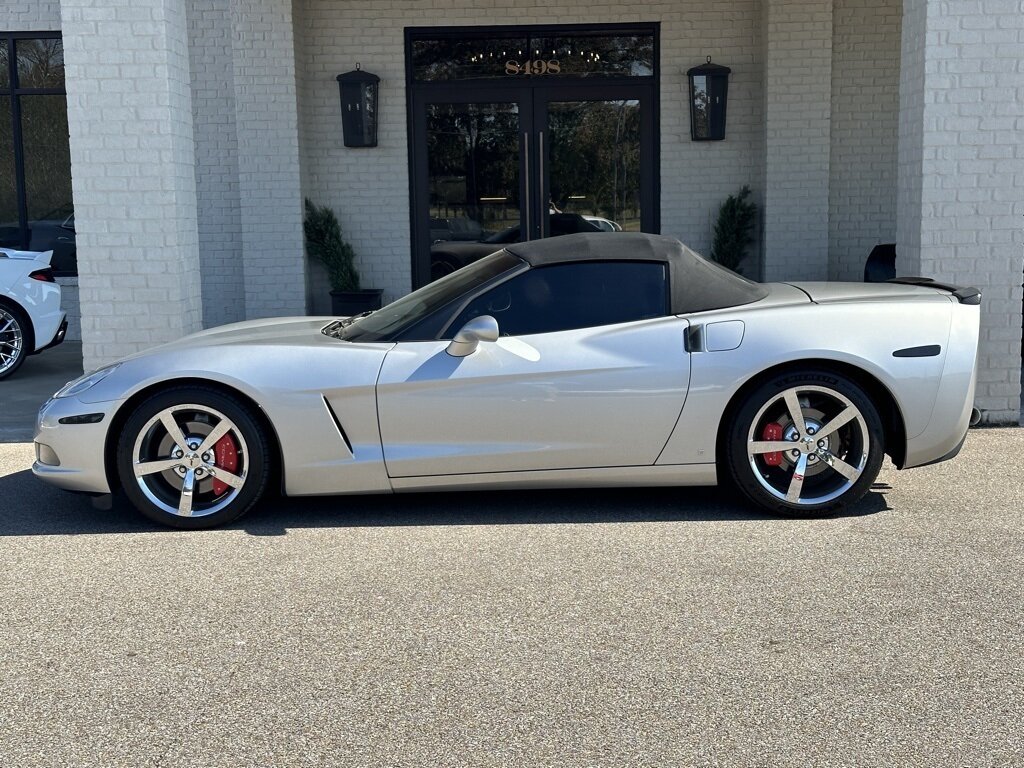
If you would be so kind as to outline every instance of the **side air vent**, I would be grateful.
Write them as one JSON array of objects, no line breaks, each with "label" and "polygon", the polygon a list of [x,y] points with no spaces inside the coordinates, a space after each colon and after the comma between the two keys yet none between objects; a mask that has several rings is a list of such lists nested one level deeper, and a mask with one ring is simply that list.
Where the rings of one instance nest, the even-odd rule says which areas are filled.
[{"label": "side air vent", "polygon": [[322,396],[325,407],[333,422],[336,427],[341,438],[345,444],[350,454],[354,455],[353,447],[348,437],[337,416],[326,397]]}]

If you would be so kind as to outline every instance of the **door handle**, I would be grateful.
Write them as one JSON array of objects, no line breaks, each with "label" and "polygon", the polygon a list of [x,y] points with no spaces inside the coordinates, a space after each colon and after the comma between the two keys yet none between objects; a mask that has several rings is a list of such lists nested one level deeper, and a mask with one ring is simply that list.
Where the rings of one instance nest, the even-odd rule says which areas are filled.
[{"label": "door handle", "polygon": [[538,152],[540,192],[541,197],[540,238],[546,237],[546,223],[548,219],[549,211],[550,207],[549,202],[544,201],[545,193],[545,165],[544,142],[544,132],[540,130],[538,134],[539,139]]},{"label": "door handle", "polygon": [[524,158],[523,164],[525,177],[524,180],[525,198],[524,213],[524,233],[523,231],[521,241],[527,241],[531,239],[532,235],[530,224],[530,164],[529,141],[529,132],[523,132]]}]

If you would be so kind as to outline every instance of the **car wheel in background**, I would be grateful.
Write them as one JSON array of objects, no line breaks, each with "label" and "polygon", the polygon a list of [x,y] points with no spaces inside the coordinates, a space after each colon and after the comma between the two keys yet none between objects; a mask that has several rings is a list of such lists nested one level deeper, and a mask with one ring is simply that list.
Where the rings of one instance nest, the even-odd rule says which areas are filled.
[{"label": "car wheel in background", "polygon": [[435,281],[452,273],[459,268],[456,264],[446,258],[439,258],[435,257],[432,261],[431,266],[431,281]]},{"label": "car wheel in background", "polygon": [[7,378],[18,370],[28,353],[32,337],[28,319],[22,311],[8,304],[0,304],[0,380]]},{"label": "car wheel in background", "polygon": [[848,378],[828,371],[810,370],[776,377],[751,392],[736,411],[728,435],[726,459],[729,473],[742,493],[754,503],[775,514],[804,517],[830,514],[861,499],[878,476],[884,454],[884,433],[878,411],[864,390]]},{"label": "car wheel in background", "polygon": [[216,390],[199,387],[176,387],[153,395],[135,408],[122,429],[116,455],[118,476],[126,495],[143,514],[156,522],[179,528],[197,529],[214,527],[238,519],[258,501],[264,491],[270,471],[270,453],[265,433],[246,405],[236,398]]}]

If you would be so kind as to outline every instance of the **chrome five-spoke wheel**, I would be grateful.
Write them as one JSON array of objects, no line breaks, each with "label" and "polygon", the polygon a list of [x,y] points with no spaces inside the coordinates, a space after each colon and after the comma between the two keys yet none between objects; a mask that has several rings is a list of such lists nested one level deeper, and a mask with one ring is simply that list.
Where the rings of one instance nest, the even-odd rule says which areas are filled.
[{"label": "chrome five-spoke wheel", "polygon": [[773,511],[791,514],[810,514],[826,512],[859,499],[878,475],[884,446],[880,419],[872,402],[857,384],[838,375],[814,372],[790,377],[762,386],[749,397],[739,412],[733,427],[730,445],[732,474],[741,490],[755,502]]},{"label": "chrome five-spoke wheel", "polygon": [[246,481],[247,445],[239,429],[228,417],[210,407],[189,403],[164,409],[152,417],[138,434],[133,451],[134,459],[133,472],[140,489],[152,503],[169,514],[187,517],[211,515],[226,507],[238,495]]},{"label": "chrome five-spoke wheel", "polygon": [[262,430],[243,403],[226,393],[198,388],[179,388],[155,395],[140,405],[127,420],[118,449],[118,466],[124,492],[144,514],[160,522],[191,528],[211,527],[237,518],[251,507],[262,493],[268,471],[268,454]]}]

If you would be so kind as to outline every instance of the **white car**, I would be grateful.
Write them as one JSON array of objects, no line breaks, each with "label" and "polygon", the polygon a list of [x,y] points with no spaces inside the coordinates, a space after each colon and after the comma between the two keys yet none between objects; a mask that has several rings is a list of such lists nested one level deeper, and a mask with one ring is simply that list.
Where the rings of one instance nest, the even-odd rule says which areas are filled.
[{"label": "white car", "polygon": [[61,343],[64,339],[67,329],[66,315],[61,308],[61,287],[56,283],[50,264],[53,251],[41,253],[0,249],[0,381],[12,375],[20,366],[26,357]]},{"label": "white car", "polygon": [[583,219],[589,222],[602,231],[609,232],[618,232],[622,231],[622,226],[616,222],[613,221],[606,218],[589,215],[583,215]]}]

